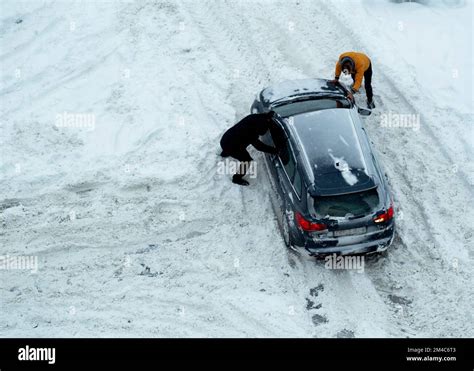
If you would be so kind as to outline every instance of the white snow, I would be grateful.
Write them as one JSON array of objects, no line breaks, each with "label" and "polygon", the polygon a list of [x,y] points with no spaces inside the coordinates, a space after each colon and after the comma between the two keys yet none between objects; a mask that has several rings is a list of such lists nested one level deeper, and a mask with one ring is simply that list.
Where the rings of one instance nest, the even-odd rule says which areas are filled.
[{"label": "white snow", "polygon": [[345,161],[343,157],[337,157],[332,154],[332,151],[328,151],[328,155],[330,156],[334,163],[334,167],[341,173],[341,175],[346,183],[351,186],[357,183],[359,181],[358,180],[357,176],[352,173],[347,161]]},{"label": "white snow", "polygon": [[282,98],[290,96],[307,92],[315,91],[319,91],[321,87],[320,84],[317,84],[314,79],[297,79],[295,80],[288,80],[279,82],[274,84],[266,89],[263,96],[266,101],[272,102]]},{"label": "white snow", "polygon": [[[290,337],[473,336],[473,274],[472,57],[472,1],[459,1],[459,6],[398,4],[387,1],[210,1],[24,2],[9,0],[0,3],[0,226],[0,256],[38,256],[38,270],[0,270],[0,337],[54,336]],[[398,234],[387,256],[366,259],[364,273],[325,269],[324,264],[287,252],[279,233],[269,198],[270,186],[260,154],[253,152],[259,164],[256,179],[245,189],[232,185],[229,175],[217,174],[220,135],[247,112],[257,91],[285,80],[319,77],[332,78],[337,57],[347,50],[365,51],[373,61],[376,111],[365,120],[366,129],[391,181],[395,200]],[[419,115],[421,129],[381,126],[381,116],[387,112]],[[67,112],[67,125],[58,125],[58,116]],[[364,103],[363,92],[355,98]]]}]

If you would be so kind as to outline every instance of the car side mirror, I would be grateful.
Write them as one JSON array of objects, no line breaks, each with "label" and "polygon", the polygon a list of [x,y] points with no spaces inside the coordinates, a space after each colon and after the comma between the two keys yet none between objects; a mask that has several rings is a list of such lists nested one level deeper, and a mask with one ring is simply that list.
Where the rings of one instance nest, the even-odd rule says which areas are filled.
[{"label": "car side mirror", "polygon": [[370,109],[358,107],[358,113],[363,116],[370,116],[372,112]]}]

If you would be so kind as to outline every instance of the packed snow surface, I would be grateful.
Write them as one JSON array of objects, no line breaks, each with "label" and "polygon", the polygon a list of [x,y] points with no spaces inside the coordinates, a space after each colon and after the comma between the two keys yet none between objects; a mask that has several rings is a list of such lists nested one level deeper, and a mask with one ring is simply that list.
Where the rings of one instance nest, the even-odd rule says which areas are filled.
[{"label": "packed snow surface", "polygon": [[[0,252],[3,264],[0,274],[0,336],[106,337],[395,337],[450,336],[473,337],[473,231],[472,2],[454,1],[397,4],[389,1],[220,1],[1,1],[0,6]],[[231,183],[229,174],[217,173],[220,135],[248,112],[256,93],[288,79],[333,78],[335,62],[341,53],[350,50],[367,52],[372,61],[376,110],[363,122],[388,176],[393,191],[398,231],[392,247],[385,255],[365,259],[364,270],[326,270],[325,263],[291,253],[284,246],[269,199],[270,185],[261,154],[251,150],[257,161],[257,176],[246,189]],[[5,269],[5,257],[36,256],[39,270]],[[363,90],[355,99],[365,106]]]}]

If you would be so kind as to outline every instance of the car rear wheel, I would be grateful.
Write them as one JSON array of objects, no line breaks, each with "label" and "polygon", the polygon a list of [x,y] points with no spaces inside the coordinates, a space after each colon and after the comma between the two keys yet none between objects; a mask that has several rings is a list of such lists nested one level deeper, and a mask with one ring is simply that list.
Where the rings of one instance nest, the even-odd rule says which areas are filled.
[{"label": "car rear wheel", "polygon": [[288,217],[288,215],[286,211],[284,211],[282,216],[281,219],[281,231],[285,245],[290,248],[291,248],[293,244],[293,240],[291,236],[290,227]]}]

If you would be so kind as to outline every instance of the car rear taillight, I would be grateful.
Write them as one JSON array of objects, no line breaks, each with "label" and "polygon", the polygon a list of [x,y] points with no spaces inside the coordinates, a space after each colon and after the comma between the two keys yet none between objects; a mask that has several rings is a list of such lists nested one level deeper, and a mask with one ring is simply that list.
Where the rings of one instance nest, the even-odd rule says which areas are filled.
[{"label": "car rear taillight", "polygon": [[388,209],[387,211],[379,213],[373,217],[375,218],[373,219],[375,223],[381,223],[386,222],[392,219],[394,215],[394,211],[393,206],[392,204]]},{"label": "car rear taillight", "polygon": [[305,219],[299,212],[295,212],[295,216],[298,226],[305,231],[311,232],[312,231],[322,231],[327,229],[327,226],[323,223],[317,223],[311,222]]}]

